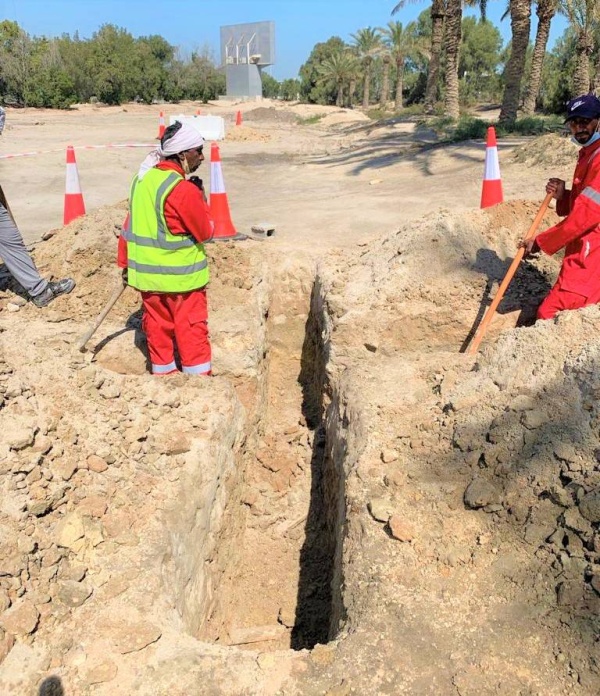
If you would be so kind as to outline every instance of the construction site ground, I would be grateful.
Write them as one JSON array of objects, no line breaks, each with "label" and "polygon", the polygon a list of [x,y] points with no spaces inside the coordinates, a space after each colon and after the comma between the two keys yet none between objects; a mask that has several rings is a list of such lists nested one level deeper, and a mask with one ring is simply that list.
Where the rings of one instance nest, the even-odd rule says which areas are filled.
[{"label": "construction site ground", "polygon": [[[19,696],[112,696],[116,694],[238,696],[454,695],[593,696],[600,690],[600,311],[596,306],[533,325],[534,310],[555,279],[561,259],[544,257],[523,261],[476,356],[464,350],[540,205],[548,176],[571,177],[577,149],[559,135],[503,139],[498,143],[505,203],[480,211],[485,143],[478,141],[447,145],[413,118],[374,122],[359,111],[266,101],[256,102],[107,107],[85,104],[66,111],[9,109],[0,154],[37,154],[0,160],[0,183],[39,268],[46,277],[74,277],[77,288],[40,311],[0,266],[0,694]],[[209,304],[214,376],[153,378],[148,372],[139,295],[128,288],[82,353],[75,346],[120,282],[115,264],[117,236],[125,214],[129,183],[148,149],[130,145],[156,142],[159,112],[193,115],[197,108],[226,120],[226,138],[219,144],[229,206],[237,230],[274,229],[273,236],[206,245],[211,269]],[[62,228],[66,145],[74,145],[87,215]],[[209,161],[198,172],[209,188]],[[548,210],[542,228],[558,219]]]}]

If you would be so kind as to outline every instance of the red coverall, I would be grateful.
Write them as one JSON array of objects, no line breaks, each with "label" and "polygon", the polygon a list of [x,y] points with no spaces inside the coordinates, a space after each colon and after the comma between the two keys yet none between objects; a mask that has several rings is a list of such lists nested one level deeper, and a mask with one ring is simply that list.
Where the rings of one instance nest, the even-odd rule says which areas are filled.
[{"label": "red coverall", "polygon": [[[207,325],[208,315],[206,292],[204,288],[185,293],[171,293],[141,292],[144,311],[143,321],[153,373],[161,375],[177,372],[174,354],[174,339],[177,345],[183,372],[197,374],[211,374],[211,350]],[[209,209],[199,188],[185,179],[174,187],[164,203],[164,215],[170,232],[174,234],[190,234],[200,242],[206,242],[213,237],[213,224]],[[127,245],[125,239],[119,236],[117,266],[127,269]],[[182,167],[172,161],[163,161],[156,166],[160,169],[176,171],[185,177]]]},{"label": "red coverall", "polygon": [[566,217],[556,225],[537,235],[536,242],[543,251],[550,256],[565,246],[565,254],[557,281],[538,309],[537,319],[552,319],[560,310],[575,309],[600,302],[600,140],[587,147],[583,146],[579,153],[579,158],[576,166],[571,190],[566,190],[563,198],[557,201],[557,213]]}]

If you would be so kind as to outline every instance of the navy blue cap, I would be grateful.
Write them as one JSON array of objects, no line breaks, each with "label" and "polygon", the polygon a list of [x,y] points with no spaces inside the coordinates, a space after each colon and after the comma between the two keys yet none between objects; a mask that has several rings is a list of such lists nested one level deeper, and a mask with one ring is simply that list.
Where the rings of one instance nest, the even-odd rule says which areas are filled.
[{"label": "navy blue cap", "polygon": [[600,117],[600,100],[594,95],[590,93],[588,94],[582,95],[570,100],[567,104],[567,115],[565,119],[565,123],[573,119],[578,118],[596,119]]}]

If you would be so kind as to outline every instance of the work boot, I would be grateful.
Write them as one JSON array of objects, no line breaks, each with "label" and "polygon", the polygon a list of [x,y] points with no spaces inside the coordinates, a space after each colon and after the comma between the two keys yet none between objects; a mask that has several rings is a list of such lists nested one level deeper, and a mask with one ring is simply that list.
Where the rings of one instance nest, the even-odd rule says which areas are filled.
[{"label": "work boot", "polygon": [[66,278],[55,282],[49,282],[47,286],[42,293],[31,298],[32,302],[38,307],[45,307],[58,296],[62,294],[68,294],[73,290],[76,284],[74,280],[70,278]]}]

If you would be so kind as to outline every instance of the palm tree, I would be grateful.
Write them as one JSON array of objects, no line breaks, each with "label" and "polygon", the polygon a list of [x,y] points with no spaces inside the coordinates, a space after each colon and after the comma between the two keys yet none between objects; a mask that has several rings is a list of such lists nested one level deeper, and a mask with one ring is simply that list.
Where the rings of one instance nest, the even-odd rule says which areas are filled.
[{"label": "palm tree", "polygon": [[516,120],[519,103],[521,83],[525,65],[527,47],[529,42],[531,9],[531,0],[510,0],[509,7],[512,34],[510,55],[505,70],[505,86],[502,105],[499,117],[500,122],[512,121]]},{"label": "palm tree", "polygon": [[401,22],[397,22],[389,21],[387,26],[380,29],[385,44],[388,48],[389,54],[395,62],[397,77],[395,96],[395,109],[399,110],[403,108],[402,98],[404,70],[406,61],[415,47],[414,31],[416,26],[414,22],[410,23],[404,28]]},{"label": "palm tree", "polygon": [[555,16],[558,5],[558,0],[537,0],[536,5],[536,12],[538,20],[535,43],[533,52],[529,77],[529,83],[522,110],[524,115],[530,116],[534,114],[536,101],[540,90],[543,63],[550,30],[551,20]]},{"label": "palm tree", "polygon": [[566,15],[577,36],[576,47],[576,66],[573,84],[575,95],[587,93],[590,88],[590,72],[589,59],[593,49],[593,29],[600,16],[600,0],[559,0],[560,9],[562,13]]},{"label": "palm tree", "polygon": [[379,54],[382,48],[381,37],[377,29],[370,27],[366,27],[351,35],[359,57],[363,66],[364,74],[363,108],[367,109],[369,105],[370,95],[370,90],[371,70],[374,58]]},{"label": "palm tree", "polygon": [[[440,58],[442,49],[446,8],[445,0],[433,0],[430,12],[432,23],[432,27],[431,44],[429,54],[429,60],[426,89],[424,101],[425,113],[432,113],[437,100],[438,78],[440,67]],[[405,6],[407,0],[402,0],[392,9],[392,16]]]},{"label": "palm tree", "polygon": [[381,56],[383,68],[382,75],[382,84],[380,98],[380,107],[385,110],[389,99],[389,79],[390,65],[392,58],[391,54],[387,46],[383,48],[382,47]]},{"label": "palm tree", "polygon": [[[337,91],[336,106],[342,107],[344,102],[344,88],[345,84],[350,83],[356,71],[356,61],[353,55],[348,51],[340,51],[333,54],[324,60],[317,67],[317,81],[335,85]],[[349,96],[351,100],[350,88],[349,90]]]},{"label": "palm tree", "polygon": [[462,6],[462,0],[446,0],[445,40],[446,54],[445,83],[445,111],[447,115],[454,119],[458,119],[460,111],[459,108],[459,81],[458,77],[459,55],[459,51],[461,40]]},{"label": "palm tree", "polygon": [[[600,93],[600,50],[597,50],[595,56],[594,73],[594,77],[592,83],[592,90],[597,97]],[[594,41],[596,46],[600,46],[600,23],[596,23],[594,30]]]}]

